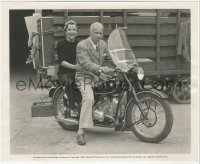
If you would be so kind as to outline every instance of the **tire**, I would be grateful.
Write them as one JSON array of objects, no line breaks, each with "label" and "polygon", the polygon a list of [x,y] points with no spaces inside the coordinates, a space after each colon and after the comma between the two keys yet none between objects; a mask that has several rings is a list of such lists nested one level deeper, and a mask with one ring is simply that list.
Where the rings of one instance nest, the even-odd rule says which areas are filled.
[{"label": "tire", "polygon": [[[53,107],[55,118],[59,117],[57,116],[64,118],[66,118],[66,115],[64,111],[61,110],[64,108],[64,103],[61,101],[63,101],[63,97],[65,93],[64,89],[62,88],[61,88],[57,91],[56,91],[54,96],[53,97]],[[57,121],[60,126],[65,130],[76,131],[78,130],[78,125],[70,124],[71,123],[66,123],[59,121]],[[66,110],[69,110],[68,106],[66,106]]]},{"label": "tire", "polygon": [[[170,107],[168,101],[150,93],[140,93],[139,95],[138,93],[138,98],[142,107],[148,116],[148,118],[146,119],[141,119],[143,118],[140,111],[139,110],[138,106],[134,103],[133,99],[129,102],[126,116],[127,120],[127,125],[129,125],[131,130],[141,141],[151,143],[156,143],[160,142],[166,138],[169,134],[172,128],[173,122],[173,115]],[[158,106],[155,105],[160,105],[162,108],[164,114],[163,115],[164,120],[165,118],[165,123],[162,125],[162,116],[158,110]],[[162,126],[158,132],[157,128],[155,132],[154,128],[158,127],[156,126]],[[153,130],[153,134],[148,134],[149,131],[149,133]],[[142,128],[143,125],[143,130],[140,130],[140,126]],[[147,133],[145,133],[144,130],[147,129]],[[152,108],[155,107],[155,109]]]},{"label": "tire", "polygon": [[182,104],[187,104],[191,102],[191,89],[190,85],[191,85],[190,77],[187,77],[183,78],[176,82],[172,88],[171,86],[171,95],[176,102]]}]

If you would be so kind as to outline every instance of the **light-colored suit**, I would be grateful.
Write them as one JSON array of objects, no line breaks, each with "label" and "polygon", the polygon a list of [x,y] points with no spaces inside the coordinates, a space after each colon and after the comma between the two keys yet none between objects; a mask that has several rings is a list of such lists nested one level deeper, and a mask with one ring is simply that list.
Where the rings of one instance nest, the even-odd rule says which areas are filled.
[{"label": "light-colored suit", "polygon": [[77,64],[82,68],[81,70],[76,72],[76,76],[75,76],[77,84],[78,87],[81,92],[82,96],[82,105],[80,118],[79,123],[79,128],[93,128],[92,111],[92,107],[94,103],[94,98],[93,91],[92,87],[94,86],[94,81],[93,77],[87,72],[91,72],[96,73],[104,62],[104,54],[107,53],[107,44],[102,40],[99,41],[98,46],[98,51],[95,50],[91,42],[90,37],[88,37],[88,38],[80,42],[77,46],[77,52],[76,56],[77,60]]},{"label": "light-colored suit", "polygon": [[77,63],[82,69],[81,71],[77,71],[76,74],[76,79],[82,79],[82,77],[91,78],[93,77],[91,75],[87,73],[88,71],[91,72],[96,73],[104,63],[104,57],[103,55],[107,53],[107,45],[105,41],[101,40],[99,41],[98,46],[99,51],[97,52],[94,48],[91,42],[90,37],[88,37],[88,38],[78,43],[80,44],[77,45],[76,54],[77,52],[76,57]]}]

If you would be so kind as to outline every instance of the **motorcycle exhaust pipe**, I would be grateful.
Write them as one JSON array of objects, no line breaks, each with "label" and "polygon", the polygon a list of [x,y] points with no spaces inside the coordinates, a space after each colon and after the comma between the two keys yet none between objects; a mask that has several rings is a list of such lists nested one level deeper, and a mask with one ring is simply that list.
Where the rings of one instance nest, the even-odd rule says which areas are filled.
[{"label": "motorcycle exhaust pipe", "polygon": [[56,121],[58,122],[62,122],[68,124],[79,125],[79,122],[77,120],[68,118],[69,119],[58,117],[56,117]]},{"label": "motorcycle exhaust pipe", "polygon": [[94,110],[93,111],[92,115],[94,120],[96,120],[100,122],[103,122],[104,120],[104,113],[100,111]]}]

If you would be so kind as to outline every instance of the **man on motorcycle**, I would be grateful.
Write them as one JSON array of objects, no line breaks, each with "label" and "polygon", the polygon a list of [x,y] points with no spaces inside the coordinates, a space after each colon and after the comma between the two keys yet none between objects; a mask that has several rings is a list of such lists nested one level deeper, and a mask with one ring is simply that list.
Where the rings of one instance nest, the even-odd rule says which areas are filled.
[{"label": "man on motorcycle", "polygon": [[82,98],[82,104],[79,123],[79,128],[77,138],[77,143],[80,145],[85,145],[86,143],[84,137],[84,129],[87,128],[92,128],[93,126],[92,111],[92,107],[94,103],[94,101],[93,88],[96,80],[94,77],[96,76],[91,76],[91,72],[95,74],[100,70],[106,73],[113,71],[114,70],[108,67],[103,67],[102,64],[103,63],[105,59],[105,55],[103,54],[107,54],[107,44],[102,40],[103,34],[103,26],[100,22],[96,22],[90,25],[90,36],[86,39],[82,41],[77,45],[76,54],[77,64],[81,69],[76,71],[76,77],[75,75],[77,86],[81,92]]}]

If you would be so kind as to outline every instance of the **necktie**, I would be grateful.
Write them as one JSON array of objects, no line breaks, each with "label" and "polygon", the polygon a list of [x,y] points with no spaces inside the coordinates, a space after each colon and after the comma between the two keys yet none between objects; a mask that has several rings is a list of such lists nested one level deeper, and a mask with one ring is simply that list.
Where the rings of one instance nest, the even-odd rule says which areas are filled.
[{"label": "necktie", "polygon": [[100,62],[101,64],[100,60],[100,56],[99,45],[97,43],[96,50],[96,51],[98,55],[99,65],[101,65]]},{"label": "necktie", "polygon": [[99,46],[97,44],[96,49],[96,51],[99,52]]}]

